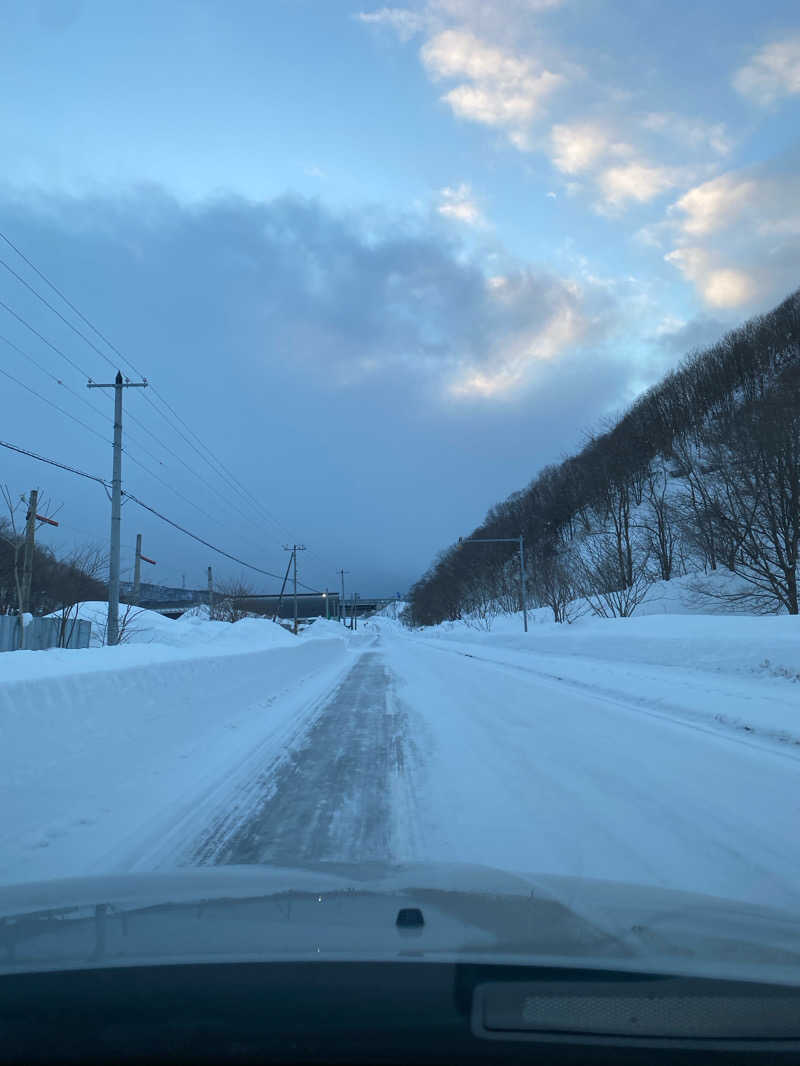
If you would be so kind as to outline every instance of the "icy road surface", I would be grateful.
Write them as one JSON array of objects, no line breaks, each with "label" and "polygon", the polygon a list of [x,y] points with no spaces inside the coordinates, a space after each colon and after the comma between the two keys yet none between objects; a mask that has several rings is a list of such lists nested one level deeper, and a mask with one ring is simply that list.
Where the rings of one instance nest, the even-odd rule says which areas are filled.
[{"label": "icy road surface", "polygon": [[640,706],[583,691],[511,666],[471,658],[386,626],[310,716],[288,750],[272,751],[260,768],[227,797],[223,808],[180,858],[190,863],[404,860],[477,862],[517,871],[570,874],[696,890],[722,896],[800,907],[800,760],[794,750],[761,744],[745,736],[643,711]]}]

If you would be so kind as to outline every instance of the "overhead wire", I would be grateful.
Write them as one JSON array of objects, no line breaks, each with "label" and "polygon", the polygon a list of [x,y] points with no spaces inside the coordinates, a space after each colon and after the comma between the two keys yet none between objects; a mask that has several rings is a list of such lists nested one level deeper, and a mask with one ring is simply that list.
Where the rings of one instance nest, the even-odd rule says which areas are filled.
[{"label": "overhead wire", "polygon": [[7,378],[37,398],[80,426],[87,431],[97,437],[105,444],[111,444],[112,442],[103,437],[100,433],[81,419],[67,411],[48,398],[43,396],[32,387],[19,379],[6,370],[0,367],[0,374]]},{"label": "overhead wire", "polygon": [[[152,392],[160,402],[196,441],[197,446],[176,426],[171,424],[167,416],[148,395],[145,400],[195,452],[226,485],[255,508],[257,513],[291,538],[295,539],[284,523],[277,519],[259,499],[250,492],[190,427],[158,389],[151,385]],[[146,376],[66,295],[1,229],[0,237],[98,338],[139,376],[146,381]],[[112,368],[117,369],[114,361],[69,320],[13,267],[0,257],[0,264]],[[17,319],[86,378],[90,377],[79,365],[40,333],[5,303],[0,300],[0,305]],[[174,452],[175,458],[208,489],[220,493]],[[155,440],[161,447],[167,448],[142,421],[129,412],[129,417]],[[249,520],[248,516],[238,506],[234,505],[239,514]],[[162,461],[143,448],[160,466]],[[323,561],[316,552],[310,551],[312,556]]]},{"label": "overhead wire", "polygon": [[[252,571],[281,580],[281,575],[257,566],[217,546],[173,520],[132,493],[122,490],[123,496],[187,536],[220,555]],[[14,452],[55,467],[100,484],[108,491],[113,486],[105,479],[20,446],[0,439],[0,446]],[[298,586],[318,595],[322,592],[298,580]]]},{"label": "overhead wire", "polygon": [[[0,368],[0,373],[67,418],[73,421],[106,444],[112,443],[92,426],[38,392],[31,386],[22,381],[9,372]],[[101,409],[88,401],[40,363],[28,352],[3,335],[0,335],[0,340],[26,359],[42,373],[54,381],[95,413],[105,417]],[[123,449],[129,460],[206,517],[216,522],[217,518],[171,485],[127,449]],[[161,459],[140,442],[134,434],[126,429],[126,437],[136,441],[137,447],[159,464],[163,466]],[[51,347],[67,358],[57,347],[53,345],[20,316],[11,311],[19,320],[23,322]],[[151,431],[129,411],[127,417],[139,424],[147,432]],[[167,445],[150,433],[161,447],[168,451]],[[211,491],[216,491],[208,483],[204,482]],[[192,468],[187,465],[187,469],[192,472]]]},{"label": "overhead wire", "polygon": [[[171,426],[211,469],[230,486],[237,486],[240,495],[247,499],[256,507],[259,514],[291,536],[286,527],[254,496],[247,490],[202,441],[161,394],[151,385],[159,400],[211,456],[223,472],[222,474],[185,434],[175,427]],[[146,380],[146,375],[105,336],[77,307],[19,248],[6,234],[0,231],[0,237],[59,297],[113,352],[137,374]],[[34,287],[4,260],[0,257],[0,264],[47,307],[78,336],[82,339],[113,369],[117,369],[116,364],[89,338],[63,315]],[[80,369],[64,352],[41,335],[23,318],[0,301],[0,305],[40,337],[50,347],[88,378],[88,374]],[[164,412],[146,395],[145,400],[169,424],[169,420]],[[133,419],[148,432],[141,421]]]}]

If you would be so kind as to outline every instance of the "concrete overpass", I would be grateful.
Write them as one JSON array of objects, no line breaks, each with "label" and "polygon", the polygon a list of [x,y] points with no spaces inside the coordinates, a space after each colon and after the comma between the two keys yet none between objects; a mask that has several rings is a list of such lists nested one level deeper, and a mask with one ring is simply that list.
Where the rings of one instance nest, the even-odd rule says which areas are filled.
[{"label": "concrete overpass", "polygon": [[[167,617],[178,618],[188,609],[209,603],[207,590],[170,590],[170,596],[163,596],[153,589],[153,593],[141,595],[138,606],[161,614]],[[282,599],[277,593],[267,594],[254,594],[237,599],[237,605],[248,612],[269,617],[275,617],[286,621],[294,619],[294,600],[291,593],[284,593]],[[323,617],[338,618],[340,595],[334,591],[327,595],[315,593],[298,593],[298,619],[304,619]],[[389,604],[395,602],[396,598],[386,598],[367,596],[359,597],[356,610],[357,617],[369,616]],[[348,618],[352,615],[352,602],[346,597],[345,613]]]}]

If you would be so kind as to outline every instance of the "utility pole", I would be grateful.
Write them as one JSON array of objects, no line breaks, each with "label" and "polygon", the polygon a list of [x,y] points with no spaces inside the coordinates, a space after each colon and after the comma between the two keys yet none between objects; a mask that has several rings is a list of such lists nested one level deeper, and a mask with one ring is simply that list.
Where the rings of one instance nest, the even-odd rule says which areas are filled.
[{"label": "utility pole", "polygon": [[209,565],[207,569],[208,595],[209,619],[213,619],[214,601],[214,591],[213,582],[212,567]]},{"label": "utility pole", "polygon": [[354,631],[357,631],[358,609],[359,594],[355,592],[354,597],[354,604],[353,623],[353,627]]},{"label": "utility pole", "polygon": [[136,606],[139,604],[141,589],[141,561],[144,561],[152,565],[156,565],[156,561],[145,556],[141,553],[142,539],[142,534],[137,534],[134,570],[133,597],[133,602]]},{"label": "utility pole", "polygon": [[284,577],[275,612],[273,619],[273,623],[277,622],[280,612],[282,604],[282,601],[292,564],[292,557],[290,557]]},{"label": "utility pole", "polygon": [[284,550],[292,552],[293,578],[294,614],[294,620],[293,631],[296,635],[298,632],[298,612],[297,589],[297,551],[306,550],[305,546],[295,544],[291,547],[284,545]]},{"label": "utility pole", "polygon": [[38,502],[38,489],[32,489],[29,495],[23,558],[23,574],[20,592],[20,614],[19,618],[20,636],[20,649],[25,648],[25,634],[24,615],[29,612],[31,601],[32,571],[35,540],[36,521],[57,527],[59,523],[52,519],[36,513]]},{"label": "utility pole", "polygon": [[326,613],[326,620],[329,620],[330,615],[329,608],[329,600],[328,589],[326,588],[324,593]]},{"label": "utility pole", "polygon": [[22,591],[20,610],[22,616],[28,611],[30,599],[32,579],[32,571],[37,507],[38,501],[38,490],[32,489],[29,496],[28,507],[26,518],[26,528],[24,549]]},{"label": "utility pole", "polygon": [[346,607],[344,581],[344,575],[350,573],[342,569],[336,572],[340,575],[341,583],[341,591],[339,603],[339,620],[341,624],[345,624],[346,612]]},{"label": "utility pole", "polygon": [[112,510],[110,544],[107,638],[108,645],[116,645],[119,641],[120,546],[121,536],[122,420],[122,407],[123,389],[129,387],[147,387],[147,381],[137,382],[124,381],[119,370],[113,383],[95,383],[89,380],[87,388],[114,388],[115,405],[114,410],[114,432],[112,478]]}]

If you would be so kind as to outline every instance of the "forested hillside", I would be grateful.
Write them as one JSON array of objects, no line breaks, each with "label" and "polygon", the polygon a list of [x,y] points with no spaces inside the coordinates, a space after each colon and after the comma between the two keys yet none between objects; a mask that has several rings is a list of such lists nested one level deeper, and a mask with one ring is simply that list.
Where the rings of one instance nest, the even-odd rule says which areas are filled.
[{"label": "forested hillside", "polygon": [[[593,436],[579,454],[542,470],[529,486],[493,507],[482,524],[469,537],[525,537],[528,603],[552,608],[555,621],[569,621],[569,604],[580,598],[599,616],[630,616],[654,581],[724,568],[738,576],[728,595],[751,611],[798,613],[797,563],[800,546],[800,289],[771,312],[748,321],[708,349],[688,356],[681,366],[641,396],[609,431]],[[515,610],[520,602],[519,570],[513,544],[450,546],[412,589],[406,621],[421,626],[467,617],[480,618],[493,609]]]}]

